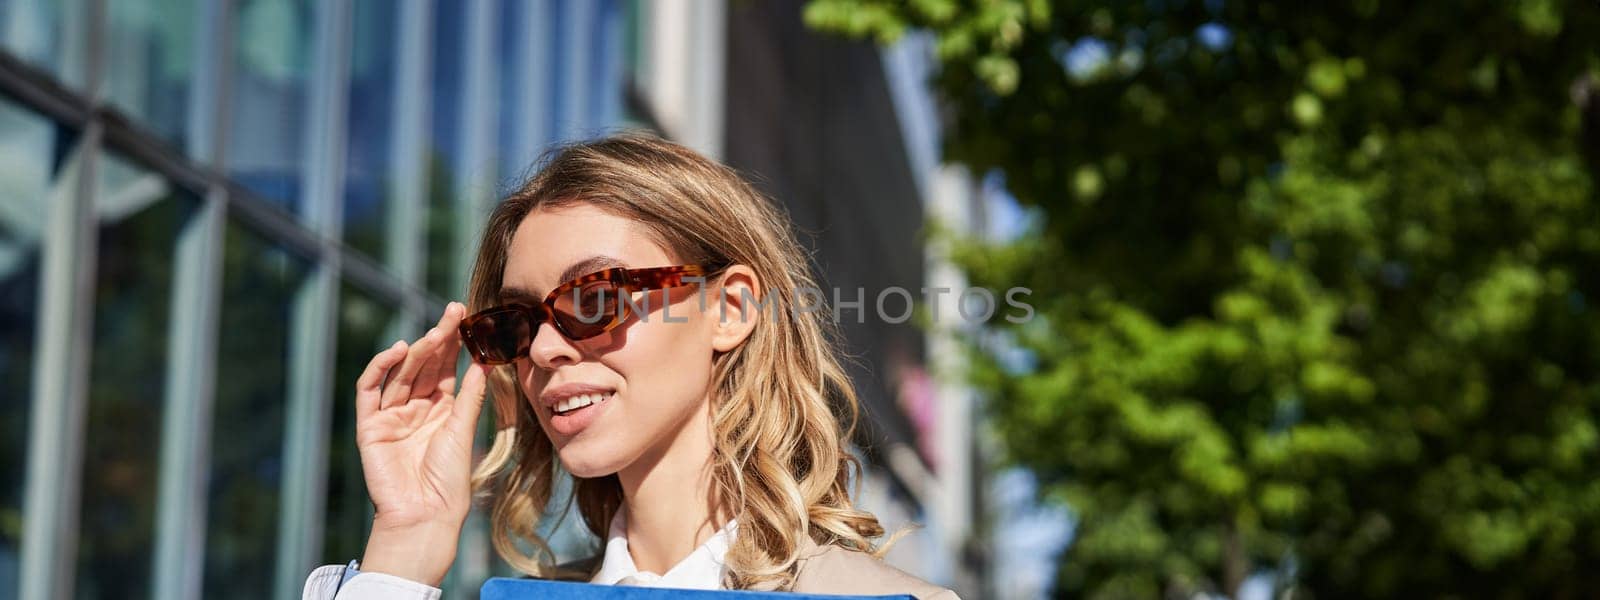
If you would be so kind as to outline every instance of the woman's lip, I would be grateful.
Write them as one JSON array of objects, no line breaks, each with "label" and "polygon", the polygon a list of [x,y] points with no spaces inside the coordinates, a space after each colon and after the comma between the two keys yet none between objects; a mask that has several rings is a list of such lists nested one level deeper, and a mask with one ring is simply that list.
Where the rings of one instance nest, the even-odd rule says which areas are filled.
[{"label": "woman's lip", "polygon": [[605,398],[598,402],[576,409],[564,414],[551,413],[550,422],[550,427],[558,434],[569,437],[576,435],[591,425],[595,419],[609,407],[615,394],[607,394]]}]

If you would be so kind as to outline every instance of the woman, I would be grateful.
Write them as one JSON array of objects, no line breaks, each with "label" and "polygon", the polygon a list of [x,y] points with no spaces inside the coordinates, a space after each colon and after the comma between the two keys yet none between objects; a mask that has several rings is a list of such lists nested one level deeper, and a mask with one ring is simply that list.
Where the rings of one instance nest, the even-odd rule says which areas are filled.
[{"label": "woman", "polygon": [[[402,341],[375,356],[357,383],[357,441],[376,518],[360,563],[319,568],[306,583],[306,598],[437,597],[476,487],[491,494],[495,548],[509,564],[535,577],[681,588],[783,590],[823,594],[900,594],[954,600],[956,595],[887,566],[871,541],[884,533],[875,516],[853,507],[848,487],[859,466],[845,448],[858,404],[840,364],[826,311],[793,311],[795,290],[816,286],[787,218],[733,172],[682,147],[651,137],[627,135],[567,147],[555,154],[535,177],[503,202],[490,217],[472,277],[468,308],[451,302],[435,328],[409,347]],[[562,471],[573,476],[573,499],[588,528],[606,542],[600,556],[555,568],[536,528]],[[485,394],[494,399],[499,426],[492,449],[475,471],[470,466],[473,431]],[[456,389],[456,359],[463,344],[475,361]],[[538,550],[525,555],[518,541]]]}]

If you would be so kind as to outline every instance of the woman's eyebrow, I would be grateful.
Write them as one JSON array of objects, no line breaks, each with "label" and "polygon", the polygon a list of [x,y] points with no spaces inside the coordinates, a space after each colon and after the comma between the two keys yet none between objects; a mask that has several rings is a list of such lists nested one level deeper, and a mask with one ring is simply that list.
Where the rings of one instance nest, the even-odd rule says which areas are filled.
[{"label": "woman's eyebrow", "polygon": [[527,301],[537,301],[540,297],[532,292],[523,288],[512,286],[507,286],[500,289],[497,295],[500,303],[518,302]]},{"label": "woman's eyebrow", "polygon": [[558,280],[563,283],[593,272],[608,268],[626,266],[622,260],[613,257],[602,255],[595,255],[569,265],[562,273]]},{"label": "woman's eyebrow", "polygon": [[[607,268],[616,267],[623,267],[627,264],[620,259],[603,255],[596,255],[578,261],[568,266],[559,277],[559,282],[564,283],[584,275]],[[498,293],[500,302],[526,301],[537,302],[543,299],[543,294],[536,293],[532,290],[516,286],[503,286]]]}]

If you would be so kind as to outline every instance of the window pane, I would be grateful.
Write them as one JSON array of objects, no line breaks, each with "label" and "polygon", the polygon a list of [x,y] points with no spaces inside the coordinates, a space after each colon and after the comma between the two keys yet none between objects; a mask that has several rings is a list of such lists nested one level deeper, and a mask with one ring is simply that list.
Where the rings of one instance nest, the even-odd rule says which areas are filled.
[{"label": "window pane", "polygon": [[496,63],[498,98],[498,136],[499,173],[504,175],[505,185],[514,186],[526,179],[528,167],[533,161],[544,140],[524,139],[524,121],[528,119],[545,118],[545,114],[530,114],[530,108],[537,106],[537,99],[527,98],[523,95],[530,76],[536,77],[540,70],[528,68],[523,62],[521,48],[529,37],[542,41],[545,37],[542,31],[528,31],[527,18],[536,13],[547,13],[546,6],[520,2],[505,2],[499,6]]},{"label": "window pane", "polygon": [[0,404],[0,598],[16,594],[27,442],[40,271],[40,245],[48,199],[57,193],[56,186],[72,184],[61,179],[56,158],[64,155],[70,140],[49,121],[0,98],[0,395],[8,399]]},{"label": "window pane", "polygon": [[424,255],[426,288],[430,292],[444,298],[463,298],[467,290],[458,288],[455,281],[457,271],[468,267],[456,265],[457,256],[455,247],[457,243],[456,222],[458,212],[453,193],[456,180],[450,164],[438,152],[429,152],[430,169],[428,203],[425,231],[426,251]]},{"label": "window pane", "polygon": [[176,146],[182,147],[185,135],[190,78],[194,70],[194,37],[197,11],[196,0],[120,0],[106,3],[107,19],[104,41],[105,83],[109,101]]},{"label": "window pane", "polygon": [[80,36],[87,12],[87,0],[0,0],[0,47],[74,87],[83,87],[82,51],[85,46]]},{"label": "window pane", "polygon": [[457,209],[452,195],[461,183],[453,169],[459,155],[460,127],[460,109],[465,81],[464,38],[463,29],[466,24],[466,4],[449,0],[436,0],[434,8],[434,38],[432,68],[431,137],[428,155],[430,171],[426,233],[425,274],[426,286],[429,291],[446,298],[460,297],[465,291],[455,289],[456,270],[466,268],[455,266],[457,237],[454,232]]},{"label": "window pane", "polygon": [[234,62],[232,87],[229,92],[231,125],[226,154],[228,173],[252,191],[297,212],[301,196],[300,175],[304,150],[302,143],[307,123],[307,90],[314,43],[314,8],[308,0],[243,0],[237,5],[234,23]]},{"label": "window pane", "polygon": [[397,97],[394,90],[399,6],[390,0],[361,0],[354,6],[354,31],[351,50],[347,169],[345,195],[344,234],[348,244],[375,257],[382,257],[386,221],[390,200],[393,119]]},{"label": "window pane", "polygon": [[597,128],[612,127],[620,124],[625,114],[623,91],[627,70],[626,58],[627,46],[624,36],[629,34],[626,9],[615,0],[602,0],[595,9],[594,32],[588,41],[591,53],[590,75],[588,79],[590,103],[594,106],[588,126],[591,132]]},{"label": "window pane", "polygon": [[105,155],[96,170],[95,211],[99,221],[94,317],[88,407],[85,427],[82,500],[80,511],[77,590],[80,597],[142,598],[149,593],[159,458],[158,453],[161,430],[175,236],[195,209],[195,201],[176,192],[160,176]]},{"label": "window pane", "polygon": [[395,341],[386,337],[387,328],[394,321],[396,301],[380,302],[357,288],[345,284],[340,294],[337,352],[332,394],[334,399],[329,450],[328,498],[323,563],[342,563],[360,555],[364,548],[371,521],[371,506],[364,484],[364,476],[355,442],[354,396],[355,380],[376,353]]},{"label": "window pane", "polygon": [[230,220],[227,230],[218,343],[217,388],[212,446],[205,572],[203,598],[263,598],[270,594],[277,541],[286,399],[288,333],[292,300],[307,271],[307,263],[251,230]]}]

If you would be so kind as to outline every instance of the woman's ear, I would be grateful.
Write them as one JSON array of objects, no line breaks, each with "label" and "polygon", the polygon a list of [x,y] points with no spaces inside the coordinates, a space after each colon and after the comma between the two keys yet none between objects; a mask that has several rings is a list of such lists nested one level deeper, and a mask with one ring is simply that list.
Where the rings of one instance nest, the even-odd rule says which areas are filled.
[{"label": "woman's ear", "polygon": [[748,266],[737,264],[725,269],[721,277],[720,293],[712,291],[713,302],[706,304],[706,315],[713,323],[712,346],[718,352],[728,352],[738,347],[753,331],[764,307],[768,305],[763,300],[760,281]]}]

